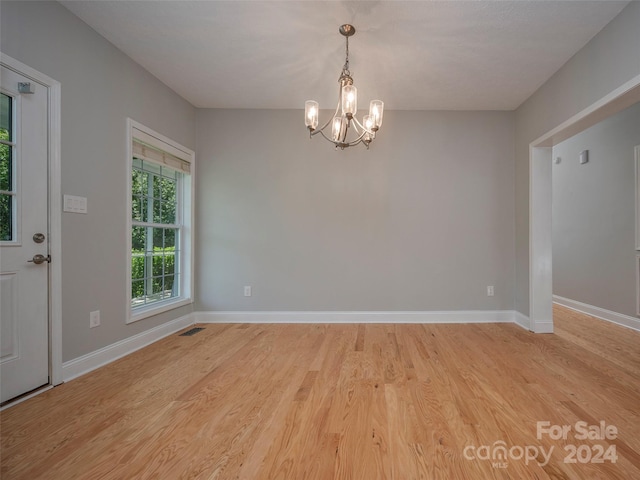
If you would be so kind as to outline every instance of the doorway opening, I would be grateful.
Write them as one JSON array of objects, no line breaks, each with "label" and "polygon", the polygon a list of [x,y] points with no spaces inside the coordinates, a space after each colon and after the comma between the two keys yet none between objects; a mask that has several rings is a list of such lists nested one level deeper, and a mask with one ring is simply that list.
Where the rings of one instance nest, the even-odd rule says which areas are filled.
[{"label": "doorway opening", "polygon": [[552,218],[551,214],[552,200],[552,147],[632,105],[640,101],[640,74],[598,101],[531,143],[529,164],[530,172],[529,207],[530,211],[529,226],[529,329],[536,333],[553,333],[552,252]]}]

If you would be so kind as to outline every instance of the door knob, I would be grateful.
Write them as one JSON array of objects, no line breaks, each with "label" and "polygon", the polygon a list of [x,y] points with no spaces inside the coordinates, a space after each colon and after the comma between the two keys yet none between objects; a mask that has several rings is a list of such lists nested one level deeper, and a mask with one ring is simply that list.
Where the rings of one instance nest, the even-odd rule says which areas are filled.
[{"label": "door knob", "polygon": [[31,262],[35,264],[41,264],[45,262],[51,263],[50,262],[51,260],[49,255],[45,256],[41,254],[35,254],[31,260],[28,260],[28,262]]}]

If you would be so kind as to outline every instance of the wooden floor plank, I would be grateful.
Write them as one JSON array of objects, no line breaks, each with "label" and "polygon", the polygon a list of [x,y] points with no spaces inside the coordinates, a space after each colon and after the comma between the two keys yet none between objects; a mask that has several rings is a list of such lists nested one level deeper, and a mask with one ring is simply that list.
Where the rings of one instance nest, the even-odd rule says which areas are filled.
[{"label": "wooden floor plank", "polygon": [[[558,306],[554,307],[555,335],[534,335],[512,324],[436,325],[372,324],[346,325],[273,324],[210,325],[193,337],[171,336],[96,371],[0,412],[0,476],[4,479],[131,479],[160,478],[329,480],[334,479],[640,479],[640,334]],[[579,420],[595,426],[602,421],[619,429],[616,439],[576,439],[574,430],[565,438],[537,437],[537,421],[574,428]],[[571,445],[590,457],[598,446],[616,448],[618,461],[565,463]],[[492,458],[501,444],[509,448],[536,448],[536,458]],[[551,453],[547,464],[540,449]]]}]

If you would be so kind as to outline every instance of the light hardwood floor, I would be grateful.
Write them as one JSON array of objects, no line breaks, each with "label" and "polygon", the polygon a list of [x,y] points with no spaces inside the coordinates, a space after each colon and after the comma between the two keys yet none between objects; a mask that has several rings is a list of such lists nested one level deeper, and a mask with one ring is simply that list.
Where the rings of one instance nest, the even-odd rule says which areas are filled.
[{"label": "light hardwood floor", "polygon": [[[231,479],[448,479],[640,479],[640,334],[559,307],[555,308],[556,334],[536,336],[512,324],[430,325],[316,325],[266,324],[203,325],[206,329],[190,338],[174,335],[114,363],[1,412],[1,479],[176,479],[180,478]],[[616,426],[616,439],[588,440],[575,439],[577,421]],[[564,463],[573,445],[579,460],[598,459],[599,446],[616,445],[616,463]],[[552,440],[547,433],[537,439],[537,421],[572,426],[566,440]],[[497,452],[501,441],[508,450],[505,462],[483,459],[487,453]],[[549,461],[543,466],[545,453],[554,448]],[[537,458],[517,458],[525,451]]]}]

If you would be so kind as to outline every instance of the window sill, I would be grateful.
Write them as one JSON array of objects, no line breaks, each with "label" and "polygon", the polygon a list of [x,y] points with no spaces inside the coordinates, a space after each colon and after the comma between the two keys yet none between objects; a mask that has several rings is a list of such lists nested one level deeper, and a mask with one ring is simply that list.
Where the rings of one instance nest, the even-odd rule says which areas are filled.
[{"label": "window sill", "polygon": [[139,307],[133,310],[129,307],[129,315],[126,323],[129,324],[165,312],[193,303],[193,298],[177,298],[171,300],[148,306],[143,307]]}]

